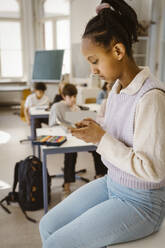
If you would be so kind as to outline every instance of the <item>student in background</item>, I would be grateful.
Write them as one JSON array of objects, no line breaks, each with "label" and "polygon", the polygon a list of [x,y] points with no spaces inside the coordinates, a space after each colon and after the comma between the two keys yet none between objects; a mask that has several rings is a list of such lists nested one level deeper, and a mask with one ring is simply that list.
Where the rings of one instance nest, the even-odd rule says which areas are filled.
[{"label": "student in background", "polygon": [[[71,125],[72,124],[65,119],[65,112],[76,111],[80,109],[76,106],[76,99],[77,91],[76,87],[72,84],[66,84],[65,87],[62,83],[60,86],[63,86],[62,91],[61,93],[59,89],[60,95],[62,99],[60,101],[58,97],[58,102],[54,103],[51,108],[50,110],[49,119],[49,126],[53,127],[52,126],[60,124],[66,127],[70,127]],[[70,188],[70,183],[75,182],[75,168],[77,157],[77,153],[65,153],[64,156],[64,192],[65,196],[69,195],[71,191]]]},{"label": "student in background", "polygon": [[[70,128],[71,124],[71,123],[66,120],[65,117],[65,113],[71,111],[76,111],[80,110],[78,106],[76,106],[76,99],[77,91],[76,87],[72,84],[67,83],[62,89],[61,95],[63,100],[58,102],[58,103],[53,104],[50,111],[49,120],[49,126],[53,126],[57,124],[60,124]],[[70,194],[71,190],[70,189],[70,183],[75,182],[75,168],[77,157],[77,153],[66,153],[64,156],[64,191],[66,196]],[[94,162],[95,170],[96,173],[95,178],[98,178],[105,175],[107,173],[107,169],[102,162],[100,156],[97,152],[93,151],[92,152],[91,151],[93,158]]]},{"label": "student in background", "polygon": [[99,92],[96,100],[96,103],[101,104],[103,100],[107,98],[108,96],[108,94],[112,87],[112,84],[107,82],[104,82],[104,84],[101,91]]},{"label": "student in background", "polygon": [[[24,112],[26,120],[29,126],[30,124],[30,109],[31,107],[44,106],[49,106],[50,101],[49,100],[48,96],[45,95],[45,93],[46,89],[47,89],[45,84],[41,82],[36,82],[34,86],[34,93],[31,94],[26,98]],[[35,122],[35,129],[41,127],[41,123],[44,122],[44,123],[48,123],[48,119],[46,118],[44,119],[36,119]]]},{"label": "student in background", "polygon": [[61,81],[59,85],[58,92],[59,93],[55,95],[52,105],[55,103],[60,101],[63,100],[62,91],[64,86],[70,82],[62,81]]},{"label": "student in background", "polygon": [[63,99],[53,104],[50,110],[49,121],[49,125],[52,126],[59,124],[69,127],[71,126],[71,123],[66,120],[65,117],[65,113],[67,112],[74,111],[78,111],[79,109],[77,105],[76,107],[76,102],[77,90],[74,84],[66,84],[63,88],[61,97]]},{"label": "student in background", "polygon": [[110,246],[120,243],[141,239],[159,231],[161,225],[165,214],[165,135],[164,131],[165,115],[165,86],[154,77],[148,67],[140,68],[135,63],[132,52],[132,44],[137,41],[138,23],[137,16],[134,10],[123,0],[102,0],[100,5],[96,8],[98,14],[89,21],[84,32],[82,42],[82,51],[84,56],[90,64],[93,73],[97,73],[108,82],[115,82],[113,88],[108,97],[103,128],[91,119],[86,119],[77,124],[77,128],[72,128],[71,131],[73,135],[87,142],[92,142],[98,145],[97,149],[108,169],[108,174],[104,177],[93,181],[81,187],[62,202],[56,206],[42,218],[40,225],[40,231],[44,248],[59,247],[67,248],[70,247],[97,248]]},{"label": "student in background", "polygon": [[107,174],[107,168],[103,163],[101,159],[100,153],[99,155],[96,151],[91,151],[88,153],[91,153],[93,157],[94,164],[95,170],[95,174],[94,179],[96,179],[102,177]]}]

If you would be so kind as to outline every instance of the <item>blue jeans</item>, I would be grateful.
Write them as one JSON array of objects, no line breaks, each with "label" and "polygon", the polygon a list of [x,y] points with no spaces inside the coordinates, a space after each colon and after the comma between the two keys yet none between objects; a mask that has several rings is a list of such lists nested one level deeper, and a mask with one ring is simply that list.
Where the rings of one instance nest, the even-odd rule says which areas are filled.
[{"label": "blue jeans", "polygon": [[165,188],[154,190],[140,190],[128,188],[113,181],[106,175],[83,186],[74,192],[68,197],[52,209],[41,219],[40,226],[40,232],[44,248],[96,248],[105,247],[108,245],[140,239],[158,231],[165,214]]}]

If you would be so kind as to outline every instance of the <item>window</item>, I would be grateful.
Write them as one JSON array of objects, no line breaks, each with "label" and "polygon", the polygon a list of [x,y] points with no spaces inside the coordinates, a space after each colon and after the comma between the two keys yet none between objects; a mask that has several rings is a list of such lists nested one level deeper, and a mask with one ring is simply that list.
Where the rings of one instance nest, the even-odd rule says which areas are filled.
[{"label": "window", "polygon": [[0,10],[1,16],[4,16],[5,17],[13,15],[13,17],[19,17],[20,13],[20,10],[19,5],[17,0],[0,0]]},{"label": "window", "polygon": [[0,78],[21,78],[23,75],[22,42],[21,27],[20,8],[19,1],[15,0],[0,0]]},{"label": "window", "polygon": [[[69,21],[67,20],[58,20],[56,23],[57,27],[56,25],[57,45],[57,49],[65,49],[64,57],[63,68],[63,73],[70,73],[70,32]],[[62,32],[60,31],[63,30]]]},{"label": "window", "polygon": [[66,73],[70,73],[70,30],[69,11],[70,13],[69,6],[69,0],[46,0],[44,4],[44,23],[45,45],[45,49],[49,50],[50,49],[63,49],[65,50],[64,55],[62,74]]},{"label": "window", "polygon": [[44,4],[44,10],[45,16],[66,16],[64,15],[68,16],[70,11],[69,8],[69,0],[46,0]]},{"label": "window", "polygon": [[45,24],[45,48],[49,50],[53,49],[53,25],[52,21],[46,21]]}]

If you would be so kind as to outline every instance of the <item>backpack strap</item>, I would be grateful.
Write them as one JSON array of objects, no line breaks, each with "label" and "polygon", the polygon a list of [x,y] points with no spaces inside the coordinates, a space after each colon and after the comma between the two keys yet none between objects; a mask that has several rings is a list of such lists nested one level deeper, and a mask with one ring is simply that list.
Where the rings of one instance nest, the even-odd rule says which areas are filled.
[{"label": "backpack strap", "polygon": [[15,191],[18,181],[18,168],[21,161],[19,162],[17,162],[15,166],[14,172],[14,176],[13,189],[13,193],[15,193]]},{"label": "backpack strap", "polygon": [[3,198],[0,202],[0,206],[9,214],[11,214],[11,211],[2,204],[2,202],[6,200],[7,197]]},{"label": "backpack strap", "polygon": [[29,217],[25,211],[24,210],[22,206],[18,200],[18,202],[20,207],[22,211],[26,218],[27,219],[32,222],[35,223],[36,223],[38,222],[34,219]]},{"label": "backpack strap", "polygon": [[[3,205],[2,202],[7,201],[8,201],[9,196],[8,196],[4,198],[0,201],[0,206],[9,214],[11,214],[10,210]],[[22,211],[26,218],[27,219],[32,222],[35,223],[36,223],[38,222],[34,219],[29,217],[23,209],[19,201],[18,202],[18,203]]]},{"label": "backpack strap", "polygon": [[11,200],[12,201],[15,199],[13,198],[15,195],[15,191],[18,181],[18,171],[19,163],[22,161],[18,162],[17,162],[15,166],[14,173],[14,180],[13,185],[12,192],[8,192],[10,193],[4,198],[0,201],[0,204],[3,209],[9,214],[11,214],[11,211],[2,204],[5,200],[8,206],[9,205]]}]

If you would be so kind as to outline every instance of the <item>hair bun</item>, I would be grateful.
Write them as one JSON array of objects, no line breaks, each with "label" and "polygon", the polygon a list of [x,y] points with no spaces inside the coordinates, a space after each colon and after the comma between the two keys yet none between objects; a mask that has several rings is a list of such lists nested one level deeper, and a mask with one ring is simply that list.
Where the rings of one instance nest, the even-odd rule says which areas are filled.
[{"label": "hair bun", "polygon": [[98,14],[102,9],[107,8],[111,8],[110,4],[108,3],[103,3],[99,5],[96,7],[96,13]]}]

